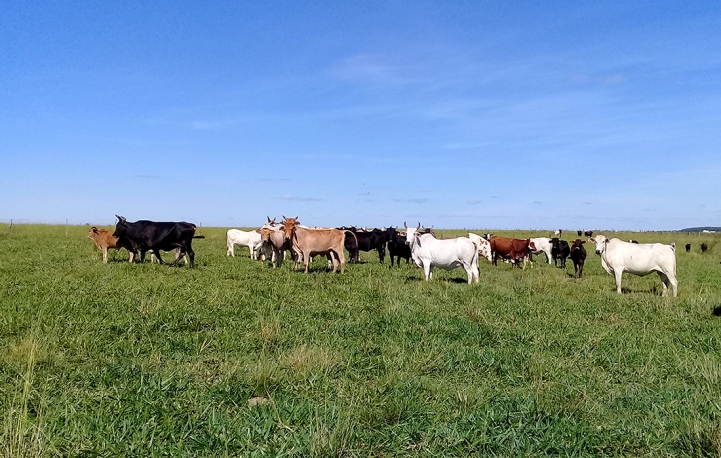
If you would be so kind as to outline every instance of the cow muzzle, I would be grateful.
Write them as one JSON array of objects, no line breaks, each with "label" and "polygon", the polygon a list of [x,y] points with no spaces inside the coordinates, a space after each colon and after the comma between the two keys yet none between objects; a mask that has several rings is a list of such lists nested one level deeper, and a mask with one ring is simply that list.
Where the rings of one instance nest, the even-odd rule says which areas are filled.
[{"label": "cow muzzle", "polygon": [[599,255],[601,255],[602,252],[600,250],[596,250],[595,253]]}]

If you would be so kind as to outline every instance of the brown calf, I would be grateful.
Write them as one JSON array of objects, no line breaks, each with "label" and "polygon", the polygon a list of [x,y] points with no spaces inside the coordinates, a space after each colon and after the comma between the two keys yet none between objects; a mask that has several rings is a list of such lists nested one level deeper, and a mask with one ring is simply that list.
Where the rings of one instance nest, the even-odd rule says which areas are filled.
[{"label": "brown calf", "polygon": [[108,248],[119,250],[124,247],[129,253],[129,262],[133,263],[137,248],[129,239],[113,237],[112,232],[102,229],[96,227],[92,227],[87,235],[103,253],[103,262],[107,264],[108,252]]}]

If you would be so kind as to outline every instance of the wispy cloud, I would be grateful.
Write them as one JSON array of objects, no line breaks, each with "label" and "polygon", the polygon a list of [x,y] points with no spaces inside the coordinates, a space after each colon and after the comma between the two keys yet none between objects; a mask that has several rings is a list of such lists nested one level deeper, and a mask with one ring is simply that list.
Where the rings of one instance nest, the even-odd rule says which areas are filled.
[{"label": "wispy cloud", "polygon": [[481,201],[483,200],[470,200],[472,201],[467,201],[467,204],[472,205],[477,205],[483,202]]},{"label": "wispy cloud", "polygon": [[427,198],[412,198],[410,199],[394,199],[395,202],[421,204],[429,201],[431,199]]},{"label": "wispy cloud", "polygon": [[277,199],[290,201],[311,202],[317,202],[322,200],[320,198],[312,197],[295,196],[291,195],[285,195],[283,196],[277,197]]}]

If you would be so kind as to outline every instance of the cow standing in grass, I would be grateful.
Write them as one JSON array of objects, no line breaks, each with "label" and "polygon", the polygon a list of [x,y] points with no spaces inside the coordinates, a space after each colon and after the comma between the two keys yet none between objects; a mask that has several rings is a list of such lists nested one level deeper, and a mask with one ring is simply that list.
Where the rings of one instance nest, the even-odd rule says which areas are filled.
[{"label": "cow standing in grass", "polygon": [[574,266],[574,274],[575,278],[581,278],[585,261],[587,255],[584,245],[585,241],[578,239],[576,239],[570,248],[570,256],[573,262]]},{"label": "cow standing in grass", "polygon": [[[313,256],[320,255],[328,256],[333,265],[332,271],[336,273],[339,263],[341,272],[344,273],[346,263],[344,249],[345,231],[334,229],[311,229],[302,227],[296,218],[285,218],[281,225],[285,239],[292,244],[292,250],[301,254],[305,269],[307,275],[310,260]],[[299,264],[299,259],[296,262],[296,269]]]},{"label": "cow standing in grass", "polygon": [[478,258],[478,248],[470,239],[465,237],[443,240],[439,240],[431,233],[423,234],[419,232],[420,222],[417,228],[408,228],[405,224],[407,235],[406,243],[411,249],[412,256],[417,265],[424,269],[425,279],[431,280],[434,267],[439,267],[449,271],[462,266],[468,275],[468,284],[479,281]]},{"label": "cow standing in grass", "polygon": [[175,262],[187,254],[190,267],[194,267],[194,252],[192,248],[192,238],[202,238],[202,236],[195,236],[196,225],[185,222],[156,222],[145,220],[141,220],[134,222],[127,222],[126,218],[116,215],[118,219],[113,237],[130,239],[141,251],[141,262],[144,262],[145,252],[152,251],[159,263],[163,264],[160,251],[172,251],[179,247]]},{"label": "cow standing in grass", "polygon": [[632,244],[616,238],[609,239],[601,234],[588,240],[596,245],[596,254],[600,255],[602,267],[610,274],[614,276],[618,293],[622,294],[622,275],[624,271],[640,276],[644,276],[654,272],[658,273],[663,283],[663,296],[667,294],[668,286],[672,286],[674,298],[677,296],[677,289],[675,243],[668,245],[658,243],[650,244]]},{"label": "cow standing in grass", "polygon": [[125,248],[129,253],[129,258],[128,262],[133,263],[137,248],[129,239],[114,237],[112,233],[104,229],[100,229],[96,227],[92,227],[89,232],[88,236],[102,252],[104,264],[108,262],[108,249],[114,249],[119,251],[121,248]]}]

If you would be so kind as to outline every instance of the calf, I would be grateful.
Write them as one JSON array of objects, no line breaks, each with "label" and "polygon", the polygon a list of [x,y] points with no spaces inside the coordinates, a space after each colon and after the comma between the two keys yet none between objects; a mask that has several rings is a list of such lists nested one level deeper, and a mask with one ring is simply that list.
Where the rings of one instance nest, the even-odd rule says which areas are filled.
[{"label": "calf", "polygon": [[552,261],[552,249],[551,238],[541,237],[539,238],[533,238],[529,239],[535,244],[535,249],[529,254],[529,258],[532,263],[532,254],[536,254],[545,253],[547,260],[548,264],[550,265]]},{"label": "calf", "polygon": [[567,241],[563,240],[559,240],[558,238],[552,238],[551,241],[552,247],[551,254],[553,258],[554,266],[557,266],[557,261],[560,259],[561,263],[560,267],[565,269],[566,265],[566,259],[570,254],[570,248]]},{"label": "calf", "polygon": [[476,234],[472,233],[468,233],[468,237],[473,241],[476,246],[478,250],[479,256],[491,261],[493,260],[492,252],[490,242],[484,238]]},{"label": "calf", "polygon": [[700,247],[702,252],[703,253],[707,251],[708,247],[706,243],[704,243],[706,242],[702,243]]},{"label": "calf", "polygon": [[691,244],[689,243],[690,244],[686,244],[685,247],[686,252],[690,252],[691,250]]},{"label": "calf", "polygon": [[449,271],[462,266],[467,273],[468,283],[479,282],[478,257],[478,248],[470,239],[465,237],[443,240],[439,240],[431,233],[422,234],[418,232],[420,225],[416,228],[408,228],[405,224],[407,235],[406,244],[410,247],[414,261],[419,267],[423,268],[426,281],[432,279],[433,267],[439,267]]},{"label": "calf", "polygon": [[570,256],[573,262],[574,266],[574,278],[581,278],[586,257],[586,251],[583,245],[586,242],[577,238],[573,243],[570,249]]},{"label": "calf", "polygon": [[234,257],[234,249],[235,245],[242,246],[247,246],[249,249],[251,259],[257,260],[260,249],[262,244],[262,240],[260,230],[250,231],[244,231],[236,229],[228,229],[226,239],[227,250],[226,255]]},{"label": "calf", "polygon": [[624,271],[640,276],[645,276],[652,272],[657,272],[663,283],[663,295],[666,296],[669,284],[673,289],[673,296],[677,297],[677,290],[675,244],[667,245],[658,243],[650,244],[631,244],[616,238],[608,239],[601,234],[589,240],[596,245],[596,253],[600,255],[602,267],[610,274],[614,275],[618,294],[622,293],[622,275]]},{"label": "calf", "polygon": [[390,258],[390,267],[394,266],[394,258],[397,266],[400,266],[400,259],[403,258],[406,260],[406,264],[408,264],[412,256],[410,247],[406,243],[407,239],[405,233],[398,233],[395,228],[392,227],[387,229],[388,242],[387,246]]},{"label": "calf", "polygon": [[170,251],[180,248],[180,252],[176,254],[176,261],[187,254],[190,267],[194,267],[194,252],[192,248],[192,238],[202,238],[202,236],[195,236],[196,225],[185,222],[157,222],[142,220],[130,223],[124,217],[116,215],[118,219],[113,237],[126,237],[139,247],[141,254],[141,262],[143,262],[146,251],[152,251],[160,263],[163,263],[159,250]]},{"label": "calf", "polygon": [[108,249],[114,249],[119,251],[121,248],[125,248],[129,253],[129,258],[128,262],[132,263],[137,251],[137,246],[134,245],[131,240],[123,237],[122,238],[114,237],[112,233],[104,229],[100,229],[96,227],[92,227],[87,235],[103,253],[103,262],[107,264],[108,258]]}]

